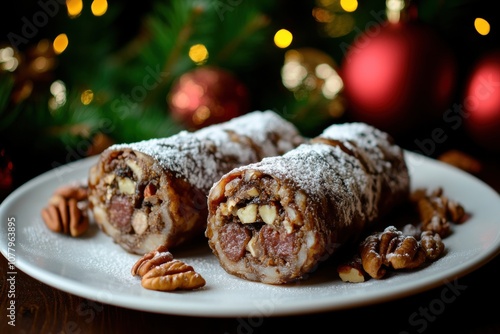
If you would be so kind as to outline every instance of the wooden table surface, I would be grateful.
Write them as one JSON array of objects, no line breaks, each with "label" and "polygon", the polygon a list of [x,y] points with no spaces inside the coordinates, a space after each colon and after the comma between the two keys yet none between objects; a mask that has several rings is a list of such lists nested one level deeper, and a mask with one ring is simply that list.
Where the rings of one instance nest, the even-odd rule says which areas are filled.
[{"label": "wooden table surface", "polygon": [[[18,270],[15,280],[15,300],[16,306],[15,327],[9,325],[8,310],[9,304],[8,261],[0,255],[0,288],[1,292],[0,333],[247,333],[295,333],[304,328],[310,328],[316,332],[334,333],[340,331],[344,333],[371,332],[375,330],[386,333],[500,333],[500,256],[494,259],[477,270],[440,287],[408,297],[375,305],[344,310],[296,316],[280,317],[203,318],[150,313],[103,304],[72,295],[51,287],[34,279]],[[483,170],[476,176],[500,192],[500,161],[484,161]],[[449,294],[451,290],[455,291],[453,297]]]}]

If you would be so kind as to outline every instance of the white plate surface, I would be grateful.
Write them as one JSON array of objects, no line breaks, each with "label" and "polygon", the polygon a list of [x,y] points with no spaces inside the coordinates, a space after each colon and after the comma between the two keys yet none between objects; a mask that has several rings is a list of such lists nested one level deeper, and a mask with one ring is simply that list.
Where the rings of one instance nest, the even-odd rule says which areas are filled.
[{"label": "white plate surface", "polygon": [[131,267],[139,257],[125,252],[93,224],[84,238],[72,238],[50,232],[43,223],[40,214],[52,192],[61,185],[86,179],[89,167],[96,161],[95,157],[75,162],[50,171],[37,177],[15,190],[0,206],[0,244],[2,255],[8,256],[8,221],[15,217],[15,260],[16,268],[49,285],[72,294],[104,303],[133,309],[170,314],[216,317],[263,316],[280,316],[342,309],[379,303],[407,296],[445,284],[478,268],[494,258],[500,251],[500,196],[487,185],[466,173],[434,160],[407,152],[407,158],[413,187],[426,187],[431,189],[442,186],[446,195],[462,203],[471,216],[463,225],[453,225],[453,233],[444,240],[447,250],[446,255],[425,268],[407,273],[399,273],[382,280],[372,280],[359,284],[344,283],[338,277],[334,269],[322,266],[305,281],[283,286],[274,286],[242,280],[225,273],[208,247],[202,244],[192,249],[173,253],[175,257],[193,266],[206,280],[206,286],[196,291],[168,292],[151,291],[141,287],[139,279],[130,275]]}]

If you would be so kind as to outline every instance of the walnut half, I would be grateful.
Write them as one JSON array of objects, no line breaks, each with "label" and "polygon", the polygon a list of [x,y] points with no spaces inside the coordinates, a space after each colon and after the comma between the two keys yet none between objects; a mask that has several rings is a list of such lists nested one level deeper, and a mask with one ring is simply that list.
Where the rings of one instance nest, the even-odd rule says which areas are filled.
[{"label": "walnut half", "polygon": [[464,222],[466,218],[466,213],[464,207],[459,203],[444,196],[443,189],[439,187],[429,193],[426,189],[418,189],[413,192],[410,199],[415,205],[418,211],[420,217],[422,230],[437,233],[443,238],[448,236],[451,232],[451,228],[450,223],[460,224]]},{"label": "walnut half", "polygon": [[397,269],[412,269],[421,266],[426,260],[426,253],[418,241],[412,236],[405,235],[393,226],[388,226],[381,232],[375,233],[367,237],[360,245],[360,252],[363,268],[372,278],[379,279],[383,278],[388,268]]},{"label": "walnut half", "polygon": [[430,231],[425,231],[421,233],[420,242],[423,248],[426,253],[427,260],[433,261],[441,256],[444,251],[445,247],[441,237],[438,233],[434,233]]}]

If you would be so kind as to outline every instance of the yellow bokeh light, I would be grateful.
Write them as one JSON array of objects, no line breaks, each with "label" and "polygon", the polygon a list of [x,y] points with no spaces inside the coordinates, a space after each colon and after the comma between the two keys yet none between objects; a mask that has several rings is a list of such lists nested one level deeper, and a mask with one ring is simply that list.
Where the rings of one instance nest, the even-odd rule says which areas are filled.
[{"label": "yellow bokeh light", "polygon": [[59,34],[54,40],[53,43],[53,47],[56,54],[59,54],[63,52],[67,47],[69,42],[66,34],[62,33],[63,34]]},{"label": "yellow bokeh light", "polygon": [[83,92],[82,93],[80,97],[82,104],[87,105],[91,103],[94,97],[94,94],[92,90],[88,89]]},{"label": "yellow bokeh light", "polygon": [[91,10],[94,16],[101,16],[105,14],[107,10],[108,6],[108,4],[106,0],[94,0],[91,5]]},{"label": "yellow bokeh light", "polygon": [[83,8],[83,1],[81,0],[66,0],[66,4],[68,13],[69,16],[73,18],[73,17],[77,17],[81,12]]},{"label": "yellow bokeh light", "polygon": [[474,22],[474,26],[477,32],[483,36],[489,34],[490,30],[490,26],[489,22],[482,18],[476,18]]},{"label": "yellow bokeh light", "polygon": [[357,0],[340,0],[340,4],[343,10],[344,10],[347,12],[353,12],[357,9],[358,5],[358,4]]},{"label": "yellow bokeh light", "polygon": [[198,44],[191,46],[191,47],[189,51],[189,58],[195,63],[199,65],[205,63],[208,58],[209,54],[207,48],[202,44]]},{"label": "yellow bokeh light", "polygon": [[288,47],[291,43],[293,39],[293,36],[291,32],[285,29],[281,29],[276,32],[276,33],[274,37],[274,42],[276,46],[280,48],[284,48]]}]

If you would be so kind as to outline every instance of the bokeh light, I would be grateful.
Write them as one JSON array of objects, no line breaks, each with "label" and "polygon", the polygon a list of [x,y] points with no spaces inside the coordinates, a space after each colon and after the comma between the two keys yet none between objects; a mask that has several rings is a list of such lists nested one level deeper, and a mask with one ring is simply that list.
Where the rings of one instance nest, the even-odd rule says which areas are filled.
[{"label": "bokeh light", "polygon": [[312,10],[312,17],[319,23],[323,33],[329,37],[335,38],[344,36],[353,31],[355,24],[354,16],[351,14],[358,8],[358,4],[357,0],[316,0],[316,5]]},{"label": "bokeh light", "polygon": [[292,33],[289,31],[285,29],[281,29],[276,32],[276,33],[274,37],[274,42],[276,46],[280,48],[284,48],[288,47],[292,43],[293,37]]},{"label": "bokeh light", "polygon": [[198,65],[200,65],[204,63],[208,60],[209,54],[207,49],[205,45],[201,44],[192,45],[189,51],[189,57],[192,61]]},{"label": "bokeh light", "polygon": [[91,10],[93,15],[96,16],[101,16],[105,14],[108,8],[108,4],[106,0],[94,0],[91,5]]},{"label": "bokeh light", "polygon": [[82,104],[87,105],[91,103],[94,97],[94,94],[92,90],[88,89],[88,90],[83,91],[80,97]]},{"label": "bokeh light", "polygon": [[340,0],[340,4],[343,10],[344,10],[347,12],[353,12],[357,9],[358,5],[358,4],[357,0]]},{"label": "bokeh light", "polygon": [[482,35],[484,36],[489,34],[490,30],[490,26],[489,22],[482,18],[476,18],[474,22],[474,26],[477,32]]},{"label": "bokeh light", "polygon": [[341,92],[343,89],[343,81],[337,70],[337,65],[331,56],[317,49],[311,48],[304,48],[300,49],[293,49],[286,52],[284,64],[281,71],[282,82],[285,87],[292,92],[297,100],[301,100],[316,101],[321,100],[325,108],[332,117],[339,117],[345,109]]},{"label": "bokeh light", "polygon": [[332,22],[334,18],[334,15],[328,10],[324,8],[316,7],[312,9],[312,15],[315,19],[317,22],[324,23]]},{"label": "bokeh light", "polygon": [[405,0],[386,0],[386,13],[388,21],[391,22],[395,23],[400,21],[401,19],[401,14],[405,8],[406,4]]},{"label": "bokeh light", "polygon": [[63,34],[59,34],[54,40],[53,43],[53,47],[56,54],[61,54],[67,47],[69,43],[69,42],[68,38],[66,34],[62,33]]},{"label": "bokeh light", "polygon": [[72,18],[76,17],[80,15],[83,8],[83,1],[81,0],[66,0],[66,4],[68,15],[68,16]]},{"label": "bokeh light", "polygon": [[50,89],[52,96],[48,101],[49,107],[51,110],[55,110],[60,107],[64,105],[66,102],[66,86],[63,81],[59,80],[56,80],[51,84]]},{"label": "bokeh light", "polygon": [[7,71],[11,72],[15,71],[19,64],[18,60],[15,56],[14,49],[11,47],[7,47],[0,49],[0,65],[1,69]]}]

